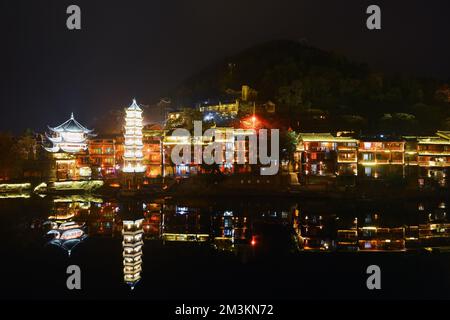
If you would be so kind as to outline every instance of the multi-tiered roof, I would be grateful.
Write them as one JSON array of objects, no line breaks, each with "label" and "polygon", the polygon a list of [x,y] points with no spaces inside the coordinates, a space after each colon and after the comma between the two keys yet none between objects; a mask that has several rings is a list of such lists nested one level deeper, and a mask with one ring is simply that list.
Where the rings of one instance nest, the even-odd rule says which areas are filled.
[{"label": "multi-tiered roof", "polygon": [[143,164],[143,146],[142,137],[143,139],[142,130],[143,126],[142,111],[134,98],[132,103],[129,107],[125,109],[126,117],[125,116],[124,137],[125,141],[124,154],[123,158],[124,162],[123,172],[134,173],[140,173],[145,172],[146,168]]},{"label": "multi-tiered roof", "polygon": [[50,148],[45,148],[47,151],[55,153],[61,151],[69,153],[76,153],[87,149],[87,139],[91,136],[96,136],[92,133],[93,130],[88,129],[79,123],[74,117],[72,112],[70,119],[66,121],[60,125],[56,127],[52,127],[48,126],[50,133],[46,133],[47,139],[54,145]]}]

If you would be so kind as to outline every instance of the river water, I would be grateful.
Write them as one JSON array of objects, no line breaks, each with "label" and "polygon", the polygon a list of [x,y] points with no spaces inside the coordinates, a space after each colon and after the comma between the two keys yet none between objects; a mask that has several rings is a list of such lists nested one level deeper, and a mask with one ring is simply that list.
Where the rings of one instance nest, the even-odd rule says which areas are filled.
[{"label": "river water", "polygon": [[[448,198],[440,197],[403,201],[375,201],[323,200],[250,197],[178,199],[157,199],[145,201],[109,199],[92,196],[75,196],[15,198],[0,199],[0,224],[2,239],[1,254],[2,258],[0,296],[4,298],[57,299],[71,298],[182,299],[202,298],[215,299],[263,298],[267,299],[354,298],[450,298],[450,254],[446,252],[450,245],[450,229],[447,223]],[[135,223],[134,235],[143,239],[131,242],[133,262],[127,269],[123,229],[124,223]],[[366,286],[366,268],[374,264],[380,266],[382,274],[382,290],[368,290]],[[69,265],[78,265],[81,271],[81,290],[68,290],[66,283],[68,276],[66,270]]]}]

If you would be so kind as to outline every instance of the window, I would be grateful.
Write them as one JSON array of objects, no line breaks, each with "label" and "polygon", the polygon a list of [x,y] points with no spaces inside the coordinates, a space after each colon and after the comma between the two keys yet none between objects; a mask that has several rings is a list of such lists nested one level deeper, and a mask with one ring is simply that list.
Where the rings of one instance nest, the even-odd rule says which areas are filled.
[{"label": "window", "polygon": [[114,163],[114,159],[112,158],[105,158],[104,161],[105,165],[106,164],[112,165]]}]

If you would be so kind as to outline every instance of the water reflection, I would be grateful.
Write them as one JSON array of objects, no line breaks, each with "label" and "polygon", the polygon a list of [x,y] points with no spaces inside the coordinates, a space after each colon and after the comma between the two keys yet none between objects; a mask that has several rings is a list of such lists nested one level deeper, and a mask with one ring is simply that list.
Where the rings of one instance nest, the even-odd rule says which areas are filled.
[{"label": "water reflection", "polygon": [[[250,229],[248,217],[235,215],[233,211],[229,210],[226,210],[212,217],[212,225],[214,240],[214,247],[219,250],[236,251],[239,246],[247,244],[248,240],[250,237]],[[254,238],[251,244],[256,245]]]},{"label": "water reflection", "polygon": [[75,222],[65,222],[59,224],[55,222],[55,223],[50,224],[52,229],[48,231],[46,235],[49,239],[48,244],[54,245],[59,247],[66,251],[69,256],[70,256],[73,249],[87,237],[84,231],[84,224],[79,224]]},{"label": "water reflection", "polygon": [[122,236],[123,234],[123,243],[122,241],[123,248],[124,280],[126,284],[128,284],[132,290],[141,278],[142,264],[142,248],[144,244],[143,239],[143,223],[144,219],[140,219],[135,221],[129,220],[124,220],[123,223]]},{"label": "water reflection", "polygon": [[164,246],[176,246],[180,245],[212,248],[218,252],[235,254],[244,263],[253,257],[260,257],[266,254],[279,255],[314,251],[321,252],[344,251],[362,252],[379,251],[400,252],[410,250],[448,250],[450,246],[450,224],[447,219],[447,201],[437,200],[419,201],[405,207],[374,208],[373,204],[355,204],[351,206],[331,206],[325,203],[286,201],[275,202],[271,201],[241,200],[232,204],[221,201],[175,201],[160,199],[152,201],[119,201],[115,199],[104,200],[96,198],[79,196],[52,199],[49,215],[32,223],[33,228],[42,227],[48,244],[57,246],[71,254],[76,247],[87,239],[114,238],[122,240],[123,270],[124,282],[133,289],[143,276],[143,253],[144,243],[152,243]]},{"label": "water reflection", "polygon": [[161,237],[164,243],[167,242],[206,242],[210,239],[209,228],[209,221],[210,217],[205,214],[201,214],[200,209],[198,208],[169,204],[164,206],[163,211],[162,223],[161,230],[162,230]]},{"label": "water reflection", "polygon": [[77,197],[69,197],[65,198],[55,198],[53,201],[53,212],[43,224],[44,229],[48,230],[46,234],[47,244],[59,247],[66,251],[69,256],[70,256],[75,247],[87,238],[85,222],[81,221],[77,222],[74,218],[81,215],[83,211],[89,210],[91,203],[95,199],[85,199],[87,201],[79,202]]},{"label": "water reflection", "polygon": [[362,221],[355,217],[351,223],[349,221],[342,223],[344,219],[333,215],[324,218],[319,215],[308,215],[302,216],[297,214],[294,220],[294,226],[303,250],[330,251],[403,251],[416,249],[437,250],[446,250],[450,243],[450,225],[447,220],[447,216],[441,202],[438,208],[427,213],[423,204],[419,204],[415,219],[418,224],[382,225],[380,214],[366,215]]}]

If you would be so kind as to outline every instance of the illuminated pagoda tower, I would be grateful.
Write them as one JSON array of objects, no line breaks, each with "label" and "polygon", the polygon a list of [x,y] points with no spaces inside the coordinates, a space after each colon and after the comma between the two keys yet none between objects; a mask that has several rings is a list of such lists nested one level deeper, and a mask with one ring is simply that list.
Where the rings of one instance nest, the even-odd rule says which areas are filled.
[{"label": "illuminated pagoda tower", "polygon": [[88,129],[76,121],[72,112],[70,119],[56,127],[52,127],[48,126],[50,133],[46,133],[47,139],[52,143],[52,147],[45,147],[46,151],[52,153],[56,164],[56,173],[55,175],[57,180],[76,180],[85,177],[90,177],[91,173],[90,167],[86,164],[89,163],[83,159],[83,154],[87,159],[87,142],[88,138],[95,135],[92,130]]},{"label": "illuminated pagoda tower", "polygon": [[143,163],[144,158],[143,151],[143,139],[142,130],[143,126],[142,121],[142,110],[134,98],[132,103],[129,107],[125,109],[124,144],[123,167],[123,174],[124,182],[122,187],[126,190],[133,190],[140,189],[145,171],[146,171],[146,167]]},{"label": "illuminated pagoda tower", "polygon": [[124,279],[125,283],[129,285],[132,290],[141,278],[142,262],[143,230],[143,223],[144,219],[140,219],[138,220],[124,220],[123,223],[122,236],[123,234],[123,247]]}]

